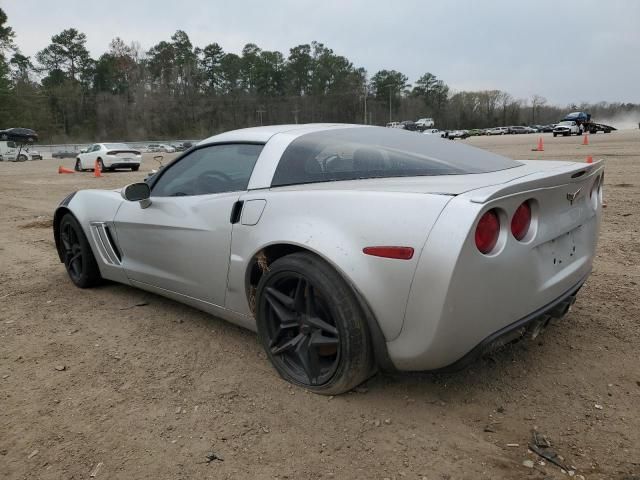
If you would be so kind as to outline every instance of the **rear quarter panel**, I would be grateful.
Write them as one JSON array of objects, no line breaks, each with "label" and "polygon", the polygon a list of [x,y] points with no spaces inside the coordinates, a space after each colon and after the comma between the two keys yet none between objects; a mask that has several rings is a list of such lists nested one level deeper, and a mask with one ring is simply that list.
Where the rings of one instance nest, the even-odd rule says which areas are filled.
[{"label": "rear quarter panel", "polygon": [[[266,246],[282,243],[300,246],[313,252],[335,267],[369,304],[387,340],[395,338],[400,332],[411,284],[421,250],[435,221],[451,197],[442,195],[378,192],[280,190],[275,189],[248,193],[242,200],[266,199],[266,206],[258,223],[252,226],[239,224],[234,225],[226,307],[242,314],[251,315],[245,287],[246,272],[253,257]],[[364,247],[377,245],[411,246],[415,251],[412,260],[394,260],[365,255],[362,251]]]}]

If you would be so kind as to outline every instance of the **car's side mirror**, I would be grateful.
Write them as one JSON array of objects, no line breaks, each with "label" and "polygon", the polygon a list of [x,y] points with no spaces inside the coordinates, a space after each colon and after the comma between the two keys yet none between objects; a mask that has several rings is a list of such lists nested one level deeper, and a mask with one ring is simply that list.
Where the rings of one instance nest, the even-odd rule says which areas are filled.
[{"label": "car's side mirror", "polygon": [[128,201],[136,202],[140,202],[141,208],[146,208],[151,205],[150,196],[150,188],[148,184],[143,182],[126,185],[122,190],[121,194],[124,199]]}]

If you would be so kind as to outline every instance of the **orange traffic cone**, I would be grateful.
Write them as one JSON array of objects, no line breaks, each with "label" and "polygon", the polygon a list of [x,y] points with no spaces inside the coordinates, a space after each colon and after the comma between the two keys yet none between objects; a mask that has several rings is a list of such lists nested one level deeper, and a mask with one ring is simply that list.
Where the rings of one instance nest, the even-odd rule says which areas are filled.
[{"label": "orange traffic cone", "polygon": [[94,177],[100,177],[102,176],[101,173],[100,165],[98,161],[99,160],[96,160],[94,166]]},{"label": "orange traffic cone", "polygon": [[588,157],[587,155],[586,163],[590,164],[593,163],[593,159],[591,155],[589,155]]},{"label": "orange traffic cone", "polygon": [[62,166],[59,166],[58,173],[61,174],[71,174],[75,173],[74,170],[68,169]]},{"label": "orange traffic cone", "polygon": [[589,145],[589,142],[588,135],[586,132],[583,136],[583,141],[582,145]]},{"label": "orange traffic cone", "polygon": [[544,151],[543,139],[542,136],[540,136],[538,142],[537,151]]}]

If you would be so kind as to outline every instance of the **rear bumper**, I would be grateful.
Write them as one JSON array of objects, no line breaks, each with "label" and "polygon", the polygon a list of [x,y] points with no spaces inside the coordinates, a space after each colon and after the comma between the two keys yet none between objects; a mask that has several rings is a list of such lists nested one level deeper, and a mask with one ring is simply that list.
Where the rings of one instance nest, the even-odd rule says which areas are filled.
[{"label": "rear bumper", "polygon": [[533,331],[537,328],[546,326],[552,318],[561,318],[566,314],[571,306],[575,303],[577,294],[580,289],[586,281],[587,275],[578,283],[562,295],[545,306],[501,329],[488,336],[460,359],[449,365],[430,371],[433,372],[453,372],[461,370],[473,363],[484,355],[493,351],[509,343],[521,338],[529,331]]},{"label": "rear bumper", "polygon": [[141,164],[140,163],[139,161],[133,161],[129,162],[112,162],[110,163],[104,162],[106,168],[126,168],[137,167]]}]

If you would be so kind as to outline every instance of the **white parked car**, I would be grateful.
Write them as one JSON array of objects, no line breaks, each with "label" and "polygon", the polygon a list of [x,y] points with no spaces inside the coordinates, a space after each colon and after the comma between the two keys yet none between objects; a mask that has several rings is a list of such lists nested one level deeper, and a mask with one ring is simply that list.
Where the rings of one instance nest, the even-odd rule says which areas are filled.
[{"label": "white parked car", "polygon": [[42,160],[42,156],[39,152],[28,147],[23,147],[21,150],[16,143],[12,141],[0,141],[0,161],[8,161],[12,162],[32,160]]},{"label": "white parked car", "polygon": [[434,120],[431,118],[421,118],[415,122],[418,129],[425,129],[432,128],[436,125],[435,124]]},{"label": "white parked car", "polygon": [[555,137],[558,135],[569,136],[574,134],[579,135],[581,134],[581,129],[575,121],[562,121],[556,125],[553,130],[553,136]]},{"label": "white parked car", "polygon": [[509,128],[507,127],[494,127],[496,128],[492,128],[487,131],[487,135],[504,135],[509,133]]},{"label": "white parked car", "polygon": [[133,149],[129,146],[123,143],[99,143],[91,146],[86,153],[81,153],[77,156],[75,166],[75,171],[81,171],[89,169],[94,169],[97,161],[101,171],[105,171],[114,170],[118,168],[127,168],[136,171],[139,169],[142,158],[140,151]]},{"label": "white parked car", "polygon": [[431,128],[429,128],[425,130],[421,133],[428,135],[434,135],[441,136],[441,137],[445,135],[445,132],[441,131],[442,130]]},{"label": "white parked car", "polygon": [[175,153],[176,151],[175,147],[165,144],[151,144],[146,148],[151,152],[158,152],[171,153]]}]

